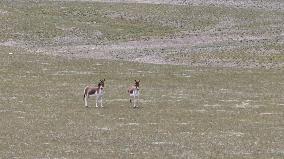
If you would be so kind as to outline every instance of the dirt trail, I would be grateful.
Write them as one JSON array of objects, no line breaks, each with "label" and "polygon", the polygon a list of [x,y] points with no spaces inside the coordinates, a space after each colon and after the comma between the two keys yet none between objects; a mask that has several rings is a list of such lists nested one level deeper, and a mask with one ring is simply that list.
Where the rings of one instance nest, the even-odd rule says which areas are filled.
[{"label": "dirt trail", "polygon": [[[195,46],[207,45],[217,43],[222,43],[230,41],[238,41],[249,40],[253,41],[260,40],[270,40],[276,37],[261,36],[231,35],[223,36],[212,34],[213,35],[207,34],[193,34],[182,37],[178,37],[159,39],[154,39],[134,41],[123,42],[105,45],[86,45],[66,46],[42,48],[37,51],[55,51],[59,51],[59,54],[66,52],[68,54],[74,54],[77,50],[88,51],[78,56],[87,57],[92,56],[96,57],[97,52],[103,52],[107,54],[114,51],[126,50],[130,50],[159,49],[176,48],[176,49]],[[56,52],[53,54],[57,54]]]},{"label": "dirt trail", "polygon": [[[237,67],[254,67],[258,63],[240,63],[236,64],[231,61],[221,61],[217,59],[213,59],[201,60],[194,64],[191,59],[183,59],[180,56],[181,52],[185,52],[186,54],[201,53],[214,53],[223,50],[230,50],[244,47],[245,43],[259,43],[267,41],[272,41],[277,37],[261,35],[263,36],[240,35],[230,34],[221,36],[215,33],[210,34],[206,33],[202,34],[188,34],[181,37],[176,37],[160,39],[154,39],[124,42],[102,45],[85,45],[65,46],[55,47],[37,48],[36,51],[41,53],[42,52],[54,55],[63,56],[70,58],[87,58],[104,59],[117,60],[134,61],[146,63],[183,65],[204,66]],[[175,52],[173,58],[168,58],[167,54],[174,54],[171,52]],[[276,67],[283,66],[282,62]]]}]

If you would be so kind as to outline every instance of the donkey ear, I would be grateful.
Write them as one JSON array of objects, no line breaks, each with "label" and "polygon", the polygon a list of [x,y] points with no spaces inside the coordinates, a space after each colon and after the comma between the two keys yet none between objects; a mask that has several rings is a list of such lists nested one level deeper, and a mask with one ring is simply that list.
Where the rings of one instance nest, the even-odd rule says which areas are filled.
[{"label": "donkey ear", "polygon": [[137,82],[136,79],[135,82]]},{"label": "donkey ear", "polygon": [[138,84],[140,81],[141,80],[138,80]]}]

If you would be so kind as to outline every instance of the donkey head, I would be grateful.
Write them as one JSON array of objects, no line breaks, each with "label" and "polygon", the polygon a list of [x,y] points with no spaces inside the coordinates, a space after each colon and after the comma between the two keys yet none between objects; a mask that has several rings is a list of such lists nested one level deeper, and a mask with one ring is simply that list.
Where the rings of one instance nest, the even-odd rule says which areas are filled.
[{"label": "donkey head", "polygon": [[98,88],[100,89],[103,89],[104,87],[104,85],[105,79],[101,80],[100,81],[98,84]]},{"label": "donkey head", "polygon": [[139,88],[139,86],[140,80],[135,80],[135,86],[138,90]]}]

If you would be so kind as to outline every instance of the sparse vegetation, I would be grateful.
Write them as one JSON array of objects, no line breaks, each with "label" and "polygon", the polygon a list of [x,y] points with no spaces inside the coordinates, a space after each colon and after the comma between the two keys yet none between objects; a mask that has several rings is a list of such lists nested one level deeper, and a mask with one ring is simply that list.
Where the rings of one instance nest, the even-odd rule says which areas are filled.
[{"label": "sparse vegetation", "polygon": [[[196,68],[181,66],[143,64],[80,59],[69,60],[39,55],[21,54],[17,50],[1,47],[1,95],[1,103],[0,107],[1,117],[1,157],[6,158],[92,158],[92,156],[107,158],[117,157],[122,158],[132,157],[155,158],[190,157],[194,158],[227,157],[239,158],[246,157],[250,158],[259,157],[283,157],[283,132],[282,128],[283,110],[283,70],[254,70]],[[98,80],[103,77],[107,79],[106,84],[105,108],[101,109],[90,108],[86,110],[82,98],[83,88],[87,85]],[[137,78],[141,79],[142,96],[140,109],[133,109],[129,103],[126,90],[131,81]],[[94,102],[94,98],[90,103]]]},{"label": "sparse vegetation", "polygon": [[[175,33],[177,34],[184,31],[192,33],[204,32],[211,29],[224,30],[231,32],[239,32],[245,29],[248,32],[260,33],[264,31],[269,32],[276,31],[275,35],[282,30],[284,13],[283,12],[265,11],[217,6],[177,6],[162,4],[163,5],[140,4],[132,4],[84,2],[54,2],[34,1],[26,2],[1,0],[1,9],[7,12],[0,20],[6,23],[1,23],[2,30],[0,35],[2,40],[10,39],[45,45],[61,45],[59,40],[57,44],[55,38],[62,37],[77,38],[76,44],[95,44],[108,41],[138,39],[145,37],[161,37]],[[226,23],[226,21],[229,23],[218,26],[218,24]],[[269,29],[273,24],[273,30]]]},{"label": "sparse vegetation", "polygon": [[[0,158],[280,158],[284,157],[283,107],[284,103],[283,38],[283,11],[263,10],[252,8],[237,8],[220,5],[161,5],[145,4],[50,1],[30,0],[26,1],[14,0],[5,0],[0,2],[0,146]],[[93,97],[89,102],[90,108],[84,108],[83,90],[86,85],[96,84],[98,80],[106,78],[104,108],[96,109]],[[132,109],[128,99],[127,88],[136,79],[141,79],[141,93],[140,108]],[[103,59],[96,59],[98,51]],[[162,64],[148,64],[149,61]]]}]

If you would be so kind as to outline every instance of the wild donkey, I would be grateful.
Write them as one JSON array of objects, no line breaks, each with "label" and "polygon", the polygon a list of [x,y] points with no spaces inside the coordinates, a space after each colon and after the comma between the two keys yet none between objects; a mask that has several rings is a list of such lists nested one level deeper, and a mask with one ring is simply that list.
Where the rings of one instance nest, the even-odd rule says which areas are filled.
[{"label": "wild donkey", "polygon": [[100,82],[99,82],[97,87],[95,86],[87,86],[84,90],[84,98],[85,106],[88,107],[87,98],[88,100],[89,96],[96,96],[96,107],[98,107],[97,103],[98,103],[99,100],[102,108],[103,106],[102,102],[103,98],[104,92],[103,88],[104,90],[104,86],[105,78],[104,80],[100,80]]},{"label": "wild donkey", "polygon": [[135,84],[134,85],[129,87],[128,92],[130,96],[130,103],[132,103],[132,101],[131,97],[133,97],[133,100],[134,108],[139,107],[135,104],[139,102],[139,87],[140,79],[139,81],[135,80]]}]

